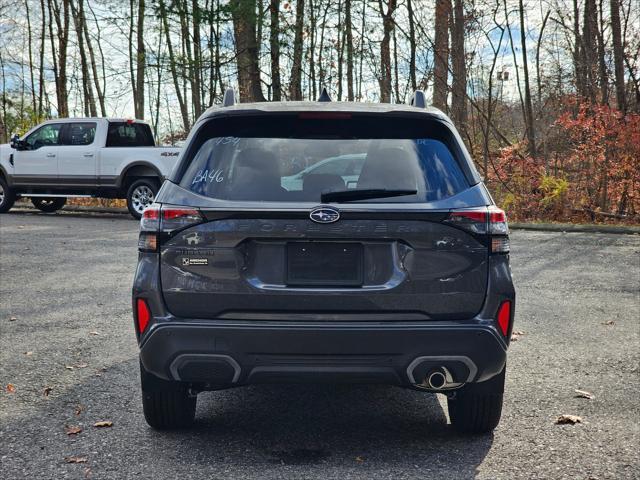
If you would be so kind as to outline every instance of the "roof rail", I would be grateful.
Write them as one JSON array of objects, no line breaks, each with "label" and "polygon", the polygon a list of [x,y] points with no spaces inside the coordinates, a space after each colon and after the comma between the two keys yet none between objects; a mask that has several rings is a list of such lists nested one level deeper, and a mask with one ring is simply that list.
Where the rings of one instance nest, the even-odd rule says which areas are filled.
[{"label": "roof rail", "polygon": [[327,91],[326,87],[322,87],[322,89],[317,101],[320,102],[331,102],[332,100]]},{"label": "roof rail", "polygon": [[426,99],[424,91],[420,90],[416,90],[411,98],[410,103],[413,106],[420,108],[426,108],[427,104],[426,103]]},{"label": "roof rail", "polygon": [[235,97],[235,93],[234,89],[230,87],[226,89],[223,97],[222,106],[225,107],[231,106],[235,105],[236,101]]}]

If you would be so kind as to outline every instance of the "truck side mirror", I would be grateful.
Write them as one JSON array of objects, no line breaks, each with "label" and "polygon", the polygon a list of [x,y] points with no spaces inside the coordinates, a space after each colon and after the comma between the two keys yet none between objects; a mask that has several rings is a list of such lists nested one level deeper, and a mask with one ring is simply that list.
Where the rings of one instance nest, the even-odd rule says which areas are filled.
[{"label": "truck side mirror", "polygon": [[11,148],[12,148],[16,150],[23,150],[24,148],[24,141],[20,140],[19,134],[15,134],[11,136],[10,143]]}]

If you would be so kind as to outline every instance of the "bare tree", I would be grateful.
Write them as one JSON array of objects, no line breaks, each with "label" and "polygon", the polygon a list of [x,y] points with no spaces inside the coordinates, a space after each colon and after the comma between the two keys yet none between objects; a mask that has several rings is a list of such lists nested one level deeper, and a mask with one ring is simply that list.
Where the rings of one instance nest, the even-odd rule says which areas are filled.
[{"label": "bare tree", "polygon": [[622,40],[620,16],[620,8],[618,0],[610,0],[610,8],[613,48],[614,60],[615,83],[616,97],[616,101],[618,109],[625,113],[627,109],[624,72],[624,52]]},{"label": "bare tree", "polygon": [[463,4],[463,0],[454,0],[453,14],[451,23],[452,43],[451,51],[452,73],[452,97],[451,110],[454,123],[464,132],[467,127],[467,97],[466,93],[467,83],[466,61],[465,50],[465,21]]},{"label": "bare tree", "polygon": [[448,69],[449,57],[449,27],[452,7],[451,6],[451,0],[436,0],[435,17],[434,61],[434,79],[433,98],[432,102],[435,107],[445,111],[447,110],[447,91],[449,68]]},{"label": "bare tree", "polygon": [[280,24],[279,20],[280,16],[280,0],[270,0],[270,48],[271,70],[272,94],[273,101],[280,101],[282,97],[281,87],[280,66],[280,41],[279,37],[280,31]]},{"label": "bare tree", "polygon": [[378,0],[379,11],[383,22],[383,36],[380,47],[380,74],[379,78],[380,94],[380,101],[384,103],[390,103],[391,99],[392,85],[391,60],[390,44],[395,25],[393,15],[397,5],[396,0],[388,0],[386,11],[385,10],[383,0]]},{"label": "bare tree", "polygon": [[290,96],[291,100],[302,100],[302,86],[301,82],[302,78],[302,66],[303,44],[303,30],[304,20],[305,0],[296,0],[296,11],[295,30],[293,52],[293,62],[291,71],[290,92]]},{"label": "bare tree", "polygon": [[258,51],[256,39],[256,0],[232,0],[229,5],[231,10],[233,22],[235,41],[236,57],[238,72],[239,95],[241,101],[255,101],[260,102],[265,101],[261,88],[260,79],[260,72],[258,64]]}]

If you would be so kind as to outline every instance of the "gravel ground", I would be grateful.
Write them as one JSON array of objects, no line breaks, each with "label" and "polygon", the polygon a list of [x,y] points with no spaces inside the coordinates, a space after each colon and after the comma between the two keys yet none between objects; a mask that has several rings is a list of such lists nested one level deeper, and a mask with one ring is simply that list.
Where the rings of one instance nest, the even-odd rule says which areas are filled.
[{"label": "gravel ground", "polygon": [[[512,263],[518,296],[515,330],[524,332],[511,346],[503,419],[493,436],[460,436],[451,431],[441,396],[382,386],[259,386],[200,395],[195,429],[161,434],[148,428],[141,413],[136,345],[130,312],[130,288],[136,261],[137,222],[123,215],[39,214],[23,212],[0,216],[0,475],[3,479],[126,478],[284,478],[288,479],[411,478],[528,478],[614,479],[640,477],[640,405],[640,235],[515,231],[512,235]],[[562,414],[581,415],[583,422],[575,425],[555,425],[555,419]],[[593,393],[593,399],[576,398],[575,388]],[[65,426],[82,428],[79,434],[66,435]],[[113,421],[112,427],[95,428],[97,421]],[[84,463],[66,463],[72,456]]]}]

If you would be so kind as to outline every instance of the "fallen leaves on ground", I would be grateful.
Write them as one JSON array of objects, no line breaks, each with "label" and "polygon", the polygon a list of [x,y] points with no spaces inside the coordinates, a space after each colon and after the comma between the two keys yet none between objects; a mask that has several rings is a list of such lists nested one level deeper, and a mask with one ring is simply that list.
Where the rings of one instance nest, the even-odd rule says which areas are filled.
[{"label": "fallen leaves on ground", "polygon": [[15,393],[16,389],[14,385],[12,384],[8,384],[6,387],[6,391],[9,393]]},{"label": "fallen leaves on ground", "polygon": [[75,415],[78,416],[84,411],[84,405],[80,404],[76,406],[74,412]]},{"label": "fallen leaves on ground", "polygon": [[609,326],[611,326],[615,324],[615,321],[613,320],[609,320],[607,321],[602,323],[602,325]]},{"label": "fallen leaves on ground", "polygon": [[518,340],[520,336],[525,335],[525,332],[523,331],[513,331],[511,337],[511,341],[516,341]]},{"label": "fallen leaves on ground", "polygon": [[79,363],[81,364],[77,364],[76,363],[75,368],[79,368],[80,369],[88,367],[88,364],[84,363]]},{"label": "fallen leaves on ground", "polygon": [[99,421],[95,423],[94,422],[94,427],[100,428],[111,427],[113,426],[113,422],[111,421]]},{"label": "fallen leaves on ground", "polygon": [[53,389],[53,388],[49,386],[45,386],[44,390],[43,391],[44,396],[49,396],[49,395]]},{"label": "fallen leaves on ground", "polygon": [[591,393],[590,392],[576,389],[577,390],[574,390],[576,394],[575,396],[578,398],[593,399],[594,397],[595,396]]},{"label": "fallen leaves on ground", "polygon": [[82,428],[78,426],[70,426],[66,425],[64,431],[65,429],[65,433],[70,436],[76,435],[82,432]]},{"label": "fallen leaves on ground", "polygon": [[68,463],[87,463],[87,458],[85,457],[71,456],[69,457],[65,457],[65,462]]},{"label": "fallen leaves on ground", "polygon": [[559,416],[558,416],[555,422],[557,424],[571,424],[582,423],[582,417],[575,415],[568,414],[564,414]]}]

